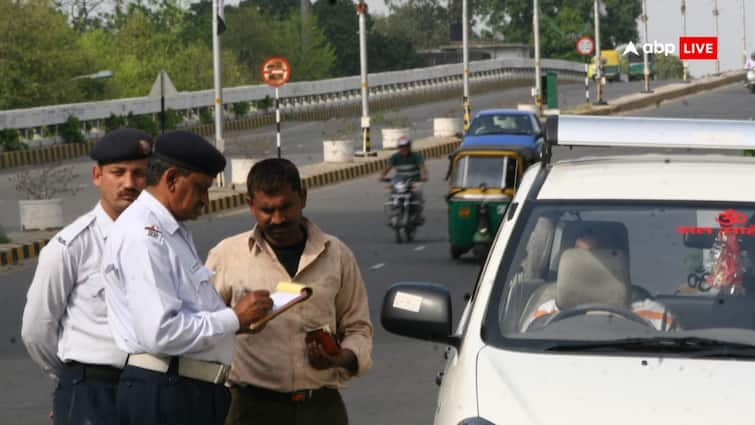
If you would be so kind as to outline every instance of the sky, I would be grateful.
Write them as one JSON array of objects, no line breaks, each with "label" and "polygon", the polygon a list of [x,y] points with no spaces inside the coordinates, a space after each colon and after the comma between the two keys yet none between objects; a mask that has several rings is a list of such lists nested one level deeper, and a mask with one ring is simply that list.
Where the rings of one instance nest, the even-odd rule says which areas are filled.
[{"label": "sky", "polygon": [[[719,51],[720,67],[722,71],[743,67],[743,37],[742,2],[744,1],[748,26],[747,31],[747,52],[755,51],[755,0],[722,0],[718,0],[719,14]],[[656,40],[661,43],[671,43],[678,44],[678,39],[682,34],[682,20],[680,10],[681,0],[646,0],[648,11],[648,38],[650,42]],[[687,32],[689,36],[714,36],[715,26],[712,12],[714,0],[687,0]],[[689,61],[689,69],[693,75],[698,76],[714,72],[715,68],[714,61]],[[372,14],[384,14],[388,12],[383,0],[366,0]],[[645,39],[643,29],[638,20],[638,28],[641,39]]]}]

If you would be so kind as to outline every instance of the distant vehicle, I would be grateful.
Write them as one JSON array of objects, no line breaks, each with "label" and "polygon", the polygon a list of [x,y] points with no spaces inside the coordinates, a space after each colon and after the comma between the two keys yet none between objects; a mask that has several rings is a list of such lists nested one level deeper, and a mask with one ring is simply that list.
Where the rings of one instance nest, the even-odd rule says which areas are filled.
[{"label": "distant vehicle", "polygon": [[[618,81],[620,78],[620,58],[619,54],[616,50],[610,49],[610,50],[601,50],[601,58],[604,62],[603,75],[608,81]],[[596,77],[594,57],[588,68],[588,78],[595,79]]]},{"label": "distant vehicle", "polygon": [[542,141],[542,131],[537,117],[533,112],[509,109],[492,109],[479,112],[474,117],[460,147],[450,156],[449,169],[449,189],[447,194],[449,235],[451,256],[456,259],[471,249],[480,261],[484,260],[502,217],[521,180],[524,170],[536,160]]},{"label": "distant vehicle", "polygon": [[[627,45],[617,46],[617,51],[621,56],[621,60],[626,62],[626,75],[629,80],[633,80],[644,79],[644,63],[643,52],[638,49],[639,55],[635,55],[631,52],[624,56],[623,54],[625,46]],[[655,55],[652,53],[648,53],[648,61],[649,75],[651,79],[655,79]]]}]

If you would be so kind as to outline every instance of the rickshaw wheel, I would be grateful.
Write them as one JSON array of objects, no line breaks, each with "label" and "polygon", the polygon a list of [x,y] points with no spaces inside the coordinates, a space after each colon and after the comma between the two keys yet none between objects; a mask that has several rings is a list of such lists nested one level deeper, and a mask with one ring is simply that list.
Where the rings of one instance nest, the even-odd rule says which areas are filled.
[{"label": "rickshaw wheel", "polygon": [[461,249],[453,246],[450,247],[451,257],[454,259],[459,259],[460,257],[464,252],[465,251]]},{"label": "rickshaw wheel", "polygon": [[406,227],[405,232],[407,242],[411,242],[415,239],[414,238],[415,229],[407,228]]},{"label": "rickshaw wheel", "polygon": [[396,228],[395,231],[396,244],[397,243],[402,243],[403,241],[400,228]]}]

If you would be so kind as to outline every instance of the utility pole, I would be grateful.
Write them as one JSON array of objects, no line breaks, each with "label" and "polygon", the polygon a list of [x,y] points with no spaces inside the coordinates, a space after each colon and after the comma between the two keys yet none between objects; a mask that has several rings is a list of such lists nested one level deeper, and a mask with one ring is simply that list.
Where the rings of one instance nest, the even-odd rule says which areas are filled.
[{"label": "utility pole", "polygon": [[[681,8],[683,32],[683,36],[687,36],[686,8],[686,0],[681,0]],[[688,83],[688,61],[685,59],[683,62],[683,81]]]},{"label": "utility pole", "polygon": [[[643,58],[644,66],[643,70],[644,80],[644,88],[643,93],[652,93],[652,90],[650,88],[650,74],[648,60],[648,54],[643,45]],[[642,4],[643,10],[643,14],[641,17],[644,27],[644,40],[646,46],[649,40],[648,35],[648,25],[647,4],[646,0],[643,0]]]},{"label": "utility pole", "polygon": [[[213,16],[212,22],[213,40],[213,60],[214,82],[214,99],[215,121],[215,147],[222,153],[224,150],[223,127],[223,114],[222,87],[221,48],[219,35],[220,21],[219,23],[220,16],[223,12],[222,7],[222,0],[213,0],[213,6],[212,10]],[[217,176],[217,185],[223,187],[224,185],[224,177],[222,172]]]},{"label": "utility pole", "polygon": [[743,35],[742,40],[743,38],[743,65],[746,64],[748,56],[747,47],[747,33],[746,28],[747,26],[746,21],[746,17],[745,0],[742,0],[741,5],[742,3],[742,11]]},{"label": "utility pole", "polygon": [[600,30],[600,21],[599,0],[594,0],[594,14],[595,36],[595,49],[596,54],[595,61],[596,91],[597,96],[596,104],[602,105],[606,104],[603,93],[603,67],[601,57]]},{"label": "utility pole", "polygon": [[542,89],[541,85],[540,54],[539,22],[539,0],[533,0],[533,26],[535,49],[535,94],[534,92],[535,104],[539,115],[542,116]]},{"label": "utility pole", "polygon": [[366,17],[368,10],[367,4],[363,0],[359,0],[356,6],[356,12],[359,18],[359,34],[360,56],[361,81],[362,113],[361,122],[363,149],[359,152],[355,153],[355,156],[376,156],[377,153],[371,151],[370,137],[370,123],[368,99],[367,62],[366,29]]},{"label": "utility pole", "polygon": [[[714,0],[714,7],[713,11],[715,26],[715,35],[716,39],[718,39],[719,33],[719,17],[718,0]],[[720,73],[720,61],[718,57],[717,57],[715,61],[715,72],[716,74]]]},{"label": "utility pole", "polygon": [[468,0],[463,0],[462,5],[462,29],[463,51],[463,99],[464,121],[464,132],[469,128],[470,120],[470,102],[469,95],[470,97],[469,82],[469,65],[468,16]]}]

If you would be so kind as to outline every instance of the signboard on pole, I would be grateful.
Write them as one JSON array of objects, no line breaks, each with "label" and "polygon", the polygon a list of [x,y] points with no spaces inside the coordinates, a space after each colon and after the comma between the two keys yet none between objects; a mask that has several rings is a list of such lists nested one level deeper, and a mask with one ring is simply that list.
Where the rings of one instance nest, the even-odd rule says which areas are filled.
[{"label": "signboard on pole", "polygon": [[595,49],[595,43],[592,38],[587,36],[583,36],[578,39],[576,43],[576,49],[578,53],[583,56],[590,56],[594,53]]},{"label": "signboard on pole", "polygon": [[284,85],[289,81],[291,74],[291,66],[285,58],[278,56],[273,56],[268,58],[262,63],[261,70],[261,75],[264,82],[273,87],[279,87]]}]

